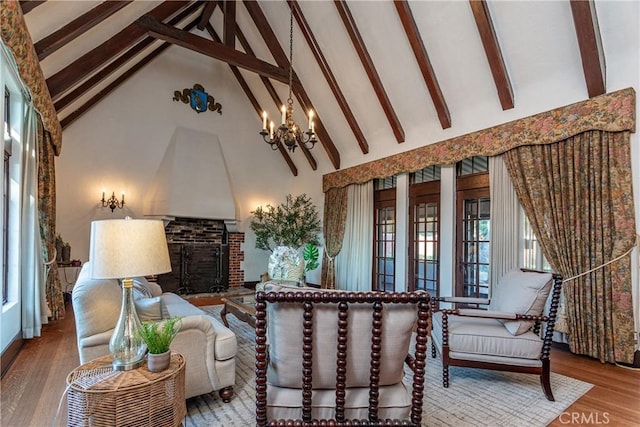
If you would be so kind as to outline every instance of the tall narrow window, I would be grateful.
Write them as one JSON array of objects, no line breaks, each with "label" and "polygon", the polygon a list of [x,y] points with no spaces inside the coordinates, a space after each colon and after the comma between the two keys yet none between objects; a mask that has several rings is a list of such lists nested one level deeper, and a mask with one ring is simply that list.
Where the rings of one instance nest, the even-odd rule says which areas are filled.
[{"label": "tall narrow window", "polygon": [[539,243],[527,218],[524,213],[520,216],[524,219],[522,221],[523,237],[524,238],[521,256],[523,268],[545,271],[553,271],[549,263],[543,254]]},{"label": "tall narrow window", "polygon": [[4,95],[3,150],[4,154],[3,158],[2,181],[2,257],[2,304],[6,303],[8,299],[8,265],[9,231],[9,216],[10,194],[10,168],[11,146],[10,123],[10,93],[5,87]]},{"label": "tall narrow window", "polygon": [[395,177],[376,180],[374,187],[374,219],[373,266],[373,277],[372,290],[395,292],[395,249],[396,211],[395,207],[396,201]]},{"label": "tall narrow window", "polygon": [[456,296],[489,298],[490,244],[490,198],[488,164],[488,158],[479,156],[460,161],[457,166],[458,177],[456,182],[457,190],[457,218],[456,225],[457,243],[456,247],[457,261]]},{"label": "tall narrow window", "polygon": [[408,291],[424,290],[433,296],[439,296],[439,227],[440,171],[440,166],[432,166],[410,174],[409,199],[409,258],[410,262]]}]

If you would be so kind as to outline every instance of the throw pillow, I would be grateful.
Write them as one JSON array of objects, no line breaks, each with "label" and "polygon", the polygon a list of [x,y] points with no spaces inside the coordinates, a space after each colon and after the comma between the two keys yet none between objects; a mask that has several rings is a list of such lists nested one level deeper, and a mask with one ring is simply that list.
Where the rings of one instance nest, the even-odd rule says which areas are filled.
[{"label": "throw pillow", "polygon": [[[541,315],[552,285],[552,273],[525,272],[518,270],[512,270],[503,276],[497,285],[488,308],[489,310],[493,311],[532,315]],[[512,320],[501,320],[507,330],[514,336],[520,335],[528,331],[533,324],[533,321]]]},{"label": "throw pillow", "polygon": [[153,298],[140,298],[134,300],[134,304],[139,318],[142,322],[149,321],[157,321],[162,320],[163,317],[161,297],[155,297]]},{"label": "throw pillow", "polygon": [[134,299],[146,298],[150,298],[154,296],[148,284],[148,283],[144,277],[134,277],[133,280],[133,293]]}]

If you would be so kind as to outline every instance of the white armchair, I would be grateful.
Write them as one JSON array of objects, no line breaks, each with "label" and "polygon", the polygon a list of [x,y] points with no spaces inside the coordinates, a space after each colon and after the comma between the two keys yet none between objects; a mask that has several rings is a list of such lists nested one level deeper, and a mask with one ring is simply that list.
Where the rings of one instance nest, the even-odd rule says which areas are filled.
[{"label": "white armchair", "polygon": [[[436,349],[442,356],[444,388],[449,386],[449,366],[490,369],[535,374],[540,376],[541,384],[548,400],[554,400],[550,384],[550,352],[562,281],[560,275],[529,270],[515,270],[508,273],[501,279],[493,293],[493,300],[469,298],[441,297],[432,299],[433,330],[431,335],[432,341],[432,357],[436,358]],[[459,308],[453,309],[437,309],[438,302],[461,304],[488,304],[488,310]],[[548,315],[542,315],[543,310],[551,289],[551,302]],[[541,334],[541,321],[546,323],[545,331]]]}]

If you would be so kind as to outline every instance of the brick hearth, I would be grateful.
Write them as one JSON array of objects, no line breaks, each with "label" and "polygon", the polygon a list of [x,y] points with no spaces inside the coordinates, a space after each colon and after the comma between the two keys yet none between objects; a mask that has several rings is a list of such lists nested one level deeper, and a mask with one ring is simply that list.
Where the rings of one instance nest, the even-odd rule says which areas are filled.
[{"label": "brick hearth", "polygon": [[165,228],[172,266],[172,272],[158,276],[158,281],[165,291],[169,291],[181,293],[201,293],[220,292],[242,287],[244,280],[244,273],[240,267],[245,257],[240,245],[244,242],[244,233],[232,233],[226,232],[224,221],[218,220],[183,218],[177,218],[167,224]]}]

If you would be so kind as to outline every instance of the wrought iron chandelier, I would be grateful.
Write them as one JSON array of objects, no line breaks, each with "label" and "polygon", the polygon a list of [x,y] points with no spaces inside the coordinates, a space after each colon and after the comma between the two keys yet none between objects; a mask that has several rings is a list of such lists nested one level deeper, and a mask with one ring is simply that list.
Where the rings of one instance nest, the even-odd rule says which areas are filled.
[{"label": "wrought iron chandelier", "polygon": [[263,111],[262,117],[263,121],[262,126],[262,130],[259,132],[265,142],[269,144],[273,150],[278,149],[279,144],[286,148],[293,153],[298,145],[303,145],[308,149],[312,149],[317,141],[316,136],[314,131],[313,110],[309,110],[309,116],[308,129],[305,133],[301,129],[293,120],[293,106],[292,93],[293,71],[293,12],[290,13],[290,39],[289,60],[290,64],[289,73],[289,92],[286,106],[281,106],[281,123],[279,127],[274,130],[274,121],[270,122],[269,128],[267,131],[267,112]]}]

